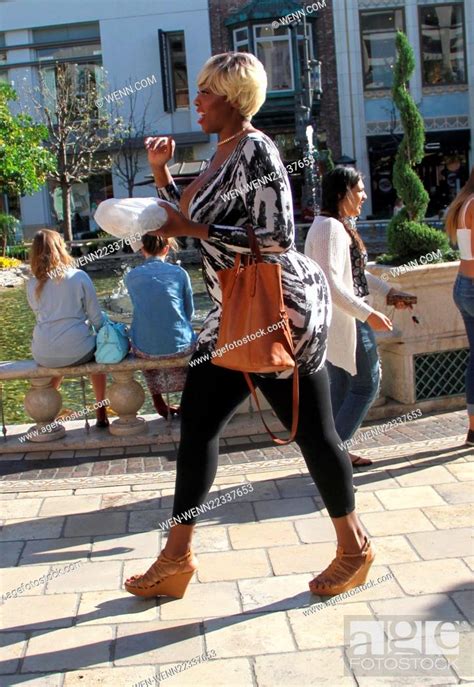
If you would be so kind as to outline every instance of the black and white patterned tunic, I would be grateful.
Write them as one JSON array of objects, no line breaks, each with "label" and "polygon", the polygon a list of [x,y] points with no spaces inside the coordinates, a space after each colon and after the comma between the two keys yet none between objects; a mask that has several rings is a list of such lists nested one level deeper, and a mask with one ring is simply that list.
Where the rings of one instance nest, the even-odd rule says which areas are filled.
[{"label": "black and white patterned tunic", "polygon": [[[307,375],[319,370],[325,361],[327,333],[331,315],[330,295],[326,279],[318,264],[296,250],[294,243],[294,228],[292,198],[287,173],[275,144],[262,132],[252,132],[241,139],[232,153],[190,200],[188,212],[189,218],[196,222],[210,225],[208,239],[200,241],[205,283],[214,305],[206,318],[198,338],[197,349],[203,352],[212,352],[217,339],[221,309],[221,292],[217,272],[233,266],[236,252],[250,253],[245,225],[251,223],[265,262],[275,262],[281,265],[283,297],[290,323],[300,375]],[[177,186],[173,183],[158,190],[159,197],[179,205],[180,194]],[[268,375],[283,378],[293,374],[290,370]]]}]

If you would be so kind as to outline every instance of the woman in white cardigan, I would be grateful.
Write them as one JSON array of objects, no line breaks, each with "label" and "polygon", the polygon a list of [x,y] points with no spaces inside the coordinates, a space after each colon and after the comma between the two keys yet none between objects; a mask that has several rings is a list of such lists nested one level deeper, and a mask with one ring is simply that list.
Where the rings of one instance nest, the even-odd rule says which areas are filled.
[{"label": "woman in white cardigan", "polygon": [[[363,202],[367,198],[360,173],[350,167],[337,167],[322,178],[322,213],[315,218],[306,238],[305,253],[321,266],[327,277],[333,302],[333,315],[329,329],[327,355],[333,411],[337,431],[343,442],[349,441],[360,426],[378,392],[381,374],[374,331],[388,331],[392,329],[392,323],[386,315],[373,309],[368,302],[369,292],[398,297],[395,307],[407,307],[403,301],[404,293],[395,290],[366,271],[367,252],[355,225],[355,217],[359,216]],[[349,453],[353,465],[369,465],[372,461]]]}]

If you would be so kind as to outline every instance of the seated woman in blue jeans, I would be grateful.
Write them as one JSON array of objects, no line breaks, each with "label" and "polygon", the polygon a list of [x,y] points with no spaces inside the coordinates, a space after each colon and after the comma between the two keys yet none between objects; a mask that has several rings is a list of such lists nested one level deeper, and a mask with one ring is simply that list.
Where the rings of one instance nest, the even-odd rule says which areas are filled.
[{"label": "seated woman in blue jeans", "polygon": [[[305,253],[319,263],[327,277],[333,302],[333,314],[328,336],[327,366],[329,371],[332,407],[337,432],[343,442],[350,440],[362,423],[378,392],[381,377],[380,364],[374,331],[391,331],[392,323],[386,315],[373,309],[368,303],[369,290],[384,296],[394,295],[399,297],[395,307],[400,308],[408,307],[401,300],[407,295],[395,290],[381,280],[366,271],[367,253],[362,239],[357,230],[354,217],[359,216],[366,197],[361,174],[353,168],[340,166],[324,176],[322,184],[322,212],[315,218],[306,238]],[[368,465],[373,461],[349,453],[353,466]]]},{"label": "seated woman in blue jeans", "polygon": [[[132,351],[135,356],[146,359],[164,359],[190,355],[194,349],[195,336],[191,323],[194,311],[192,289],[188,273],[178,265],[167,263],[166,258],[170,248],[177,249],[177,243],[174,239],[146,234],[142,238],[142,254],[145,258],[144,263],[128,272],[125,281],[133,306],[133,319],[131,329]],[[180,412],[177,406],[168,406],[162,396],[163,391],[180,391],[184,388],[187,366],[143,371],[156,411],[164,417]]]},{"label": "seated woman in blue jeans", "polygon": [[467,445],[474,445],[474,166],[467,182],[451,204],[446,215],[446,229],[451,240],[454,244],[458,243],[460,254],[460,264],[453,295],[454,301],[460,312],[465,324],[470,349],[468,365],[466,371],[466,384],[467,406],[469,425],[466,441]]}]

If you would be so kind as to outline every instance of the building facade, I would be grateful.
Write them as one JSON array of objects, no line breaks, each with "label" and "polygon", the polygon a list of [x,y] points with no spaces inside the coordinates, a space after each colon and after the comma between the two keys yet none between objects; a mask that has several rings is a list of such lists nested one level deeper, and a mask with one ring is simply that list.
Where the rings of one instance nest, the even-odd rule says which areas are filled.
[{"label": "building facade", "polygon": [[[128,120],[131,109],[138,129],[143,125],[147,134],[172,134],[177,142],[176,160],[209,158],[211,151],[210,139],[199,127],[193,101],[198,70],[211,53],[208,9],[207,0],[173,0],[172,4],[163,0],[109,0],[98,2],[94,0],[68,1],[14,0],[0,4],[0,80],[12,83],[19,95],[21,106],[28,109],[28,91],[38,86],[40,69],[44,80],[54,93],[57,63],[77,63],[77,91],[88,77],[102,87],[102,98],[99,106]],[[115,172],[91,178],[73,187],[72,205],[73,223],[77,232],[95,228],[92,216],[95,206],[108,196],[123,197],[128,195],[123,179]],[[61,207],[57,190],[45,186],[40,192],[20,200],[21,207],[15,207],[17,199],[9,199],[9,211],[21,216],[26,237],[30,236],[37,227],[55,226],[61,218]],[[137,182],[142,181],[149,172],[145,152],[140,152]],[[134,189],[134,195],[149,195],[150,187],[139,186]],[[141,136],[136,145],[143,149],[143,141]]]},{"label": "building facade", "polygon": [[395,59],[395,36],[397,28],[404,30],[415,53],[415,71],[409,85],[410,91],[424,118],[426,134],[425,157],[417,169],[431,198],[427,214],[433,217],[440,214],[464,183],[474,162],[472,148],[474,120],[474,4],[473,0],[442,2],[426,0],[332,0],[334,15],[342,153],[353,158],[366,177],[366,187],[369,198],[364,207],[366,215],[379,218],[391,217],[397,194],[392,183],[393,162],[401,137],[400,122],[391,98],[392,72]]},{"label": "building facade", "polygon": [[[308,91],[311,91],[312,102],[308,107],[310,113],[304,120],[314,128],[314,142],[322,153],[321,159],[324,160],[324,151],[330,149],[334,159],[341,155],[337,79],[333,20],[331,0],[321,0],[313,3],[285,0],[209,0],[212,53],[216,54],[230,50],[248,51],[256,55],[265,66],[268,80],[267,97],[263,106],[252,121],[275,141],[285,162],[297,160],[304,156],[304,125],[300,118],[302,91],[306,91],[303,101],[308,101]],[[302,196],[304,180],[300,172],[291,175],[296,216],[300,217],[304,211]],[[305,83],[304,68],[310,60],[311,77]]]}]

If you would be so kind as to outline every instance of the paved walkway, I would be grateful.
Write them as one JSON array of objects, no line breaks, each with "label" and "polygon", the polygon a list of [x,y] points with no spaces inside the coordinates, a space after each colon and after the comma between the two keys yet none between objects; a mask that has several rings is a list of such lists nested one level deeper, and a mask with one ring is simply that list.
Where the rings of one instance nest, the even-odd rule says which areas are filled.
[{"label": "paved walkway", "polygon": [[[5,597],[1,610],[3,651],[0,684],[54,687],[89,685],[138,687],[168,681],[170,686],[228,686],[257,687],[326,685],[419,685],[474,684],[472,633],[468,621],[472,619],[471,586],[474,556],[470,535],[473,449],[464,445],[464,413],[452,413],[410,422],[363,446],[360,453],[377,459],[371,467],[356,471],[357,508],[378,552],[370,577],[373,587],[326,605],[308,593],[307,582],[334,556],[334,538],[330,521],[296,447],[245,449],[245,442],[226,446],[211,500],[228,493],[227,502],[202,516],[197,529],[196,545],[200,569],[183,600],[142,600],[130,596],[121,588],[123,577],[145,570],[160,550],[164,536],[159,527],[170,515],[174,475],[173,462],[164,457],[158,466],[156,457],[100,457],[99,463],[75,455],[64,459],[73,472],[63,476],[60,468],[9,457],[0,463],[9,470],[0,485],[2,512],[2,591]],[[373,630],[376,618],[393,637],[394,617],[399,638],[410,615],[419,621],[411,647],[427,642],[413,657],[425,657],[414,676],[401,668],[390,677],[386,672],[394,662],[385,661],[385,674],[373,677],[357,657],[353,659],[344,624],[354,633],[354,616],[362,616],[364,632]],[[439,640],[427,640],[434,622],[450,621]],[[241,497],[235,490],[246,482],[254,491]],[[108,474],[94,474],[94,465],[106,462]],[[436,657],[434,646],[445,646]],[[86,470],[76,473],[73,462]]]}]

